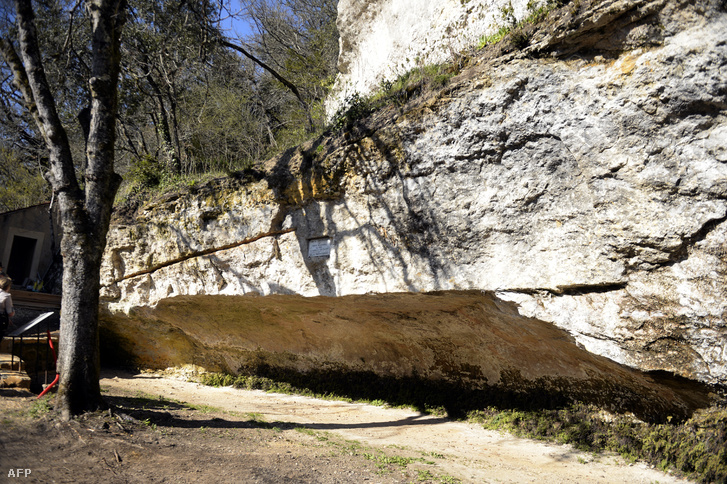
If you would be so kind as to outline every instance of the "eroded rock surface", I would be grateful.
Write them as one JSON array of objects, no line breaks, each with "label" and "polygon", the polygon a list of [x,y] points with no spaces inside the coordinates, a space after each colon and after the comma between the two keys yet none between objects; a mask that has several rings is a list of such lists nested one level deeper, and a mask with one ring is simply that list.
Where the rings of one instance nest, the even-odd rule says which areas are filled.
[{"label": "eroded rock surface", "polygon": [[[448,378],[461,380],[466,364],[479,371],[478,384],[503,381],[509,358],[525,361],[543,351],[538,338],[522,339],[520,349],[495,360],[481,359],[478,349],[493,355],[532,328],[511,329],[482,315],[475,323],[458,309],[446,332],[438,333],[431,318],[411,323],[410,330],[437,341],[466,327],[458,343],[391,352],[378,345],[400,336],[380,327],[366,349],[354,347],[361,338],[336,315],[336,332],[307,336],[306,329],[347,301],[343,296],[374,294],[369,304],[386,305],[387,294],[450,291],[453,299],[465,291],[485,291],[518,305],[521,321],[548,322],[567,331],[587,351],[642,370],[662,370],[709,383],[727,384],[727,289],[727,15],[721,2],[636,1],[603,2],[564,8],[541,29],[529,32],[529,46],[522,50],[501,49],[463,72],[443,90],[402,107],[389,109],[337,136],[325,138],[269,161],[264,167],[150,202],[112,228],[103,270],[106,328],[117,335],[147,332],[148,347],[124,346],[146,362],[189,363],[190,356],[234,372],[257,343],[264,352],[309,355],[316,347],[313,367],[326,361],[355,369],[395,374],[411,370],[437,377],[437,360],[450,357]],[[225,315],[245,333],[244,343],[231,321],[217,329],[208,304],[198,297],[246,295],[326,296],[301,302],[300,325],[288,327],[283,316],[264,331],[277,335],[263,343],[256,341],[243,298],[235,302],[239,316]],[[548,379],[563,370],[568,381],[581,383],[576,363],[545,359]],[[503,339],[458,348],[475,333],[489,330]],[[517,367],[528,382],[538,381],[537,372]],[[400,301],[393,298],[387,311],[394,314]],[[411,332],[396,343],[405,348]]]},{"label": "eroded rock surface", "polygon": [[213,371],[271,376],[282,381],[305,373],[307,380],[326,380],[331,388],[375,387],[414,395],[423,386],[437,394],[449,412],[462,412],[495,404],[534,408],[552,407],[577,401],[594,403],[614,411],[633,413],[649,421],[688,417],[692,411],[711,402],[709,388],[635,371],[583,350],[568,333],[548,323],[519,315],[514,304],[501,301],[495,295],[475,292],[415,294],[409,293],[331,297],[271,296],[181,296],[164,299],[154,308],[139,309],[131,315],[137,322],[131,329],[125,319],[108,318],[104,330],[116,336],[106,339],[105,357],[110,359],[130,353],[134,362],[145,368],[163,368],[184,362]]}]

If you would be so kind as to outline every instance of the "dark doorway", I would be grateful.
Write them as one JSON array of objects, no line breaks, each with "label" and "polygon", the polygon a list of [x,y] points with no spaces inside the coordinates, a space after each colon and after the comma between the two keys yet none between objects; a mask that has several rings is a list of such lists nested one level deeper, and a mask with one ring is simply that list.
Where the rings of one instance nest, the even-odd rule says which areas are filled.
[{"label": "dark doorway", "polygon": [[31,278],[32,263],[37,242],[37,239],[15,235],[13,241],[7,268],[6,272],[13,280],[15,284],[20,284],[24,285],[26,280]]}]

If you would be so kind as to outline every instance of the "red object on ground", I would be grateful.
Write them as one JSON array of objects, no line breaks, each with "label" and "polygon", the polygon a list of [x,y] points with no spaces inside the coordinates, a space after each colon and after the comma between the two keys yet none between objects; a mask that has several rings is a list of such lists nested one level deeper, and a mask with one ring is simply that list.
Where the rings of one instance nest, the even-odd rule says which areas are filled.
[{"label": "red object on ground", "polygon": [[[43,397],[58,381],[60,376],[57,372],[55,378],[50,385],[49,385],[38,395],[37,399]],[[54,361],[57,368],[57,356],[54,348],[52,342],[50,329],[47,329],[47,335],[48,343],[50,347],[53,352],[54,357]]]}]

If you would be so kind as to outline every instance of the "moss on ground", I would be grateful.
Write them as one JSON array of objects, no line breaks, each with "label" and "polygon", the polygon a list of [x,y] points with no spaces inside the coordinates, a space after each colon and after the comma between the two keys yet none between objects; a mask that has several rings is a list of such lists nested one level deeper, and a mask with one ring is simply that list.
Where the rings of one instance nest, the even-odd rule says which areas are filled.
[{"label": "moss on ground", "polygon": [[727,483],[727,408],[715,407],[698,411],[689,419],[681,423],[648,424],[628,415],[615,415],[609,414],[594,406],[576,404],[565,409],[532,411],[504,410],[493,407],[470,413],[469,418],[490,429],[504,430],[519,436],[553,441],[574,446],[581,450],[597,452],[606,451],[615,452],[632,461],[643,460],[665,471],[671,470],[703,483]]}]

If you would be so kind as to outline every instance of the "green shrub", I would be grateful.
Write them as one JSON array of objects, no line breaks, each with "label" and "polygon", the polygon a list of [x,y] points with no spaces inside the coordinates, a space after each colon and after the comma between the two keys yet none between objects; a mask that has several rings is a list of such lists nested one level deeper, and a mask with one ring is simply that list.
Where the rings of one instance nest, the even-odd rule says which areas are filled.
[{"label": "green shrub", "polygon": [[141,188],[152,188],[160,185],[164,177],[164,168],[158,160],[151,156],[147,155],[139,159],[135,160],[127,176],[131,183]]},{"label": "green shrub", "polygon": [[342,107],[333,118],[332,124],[335,129],[350,128],[354,123],[370,114],[373,110],[371,105],[368,99],[363,97],[357,92],[356,92],[346,98]]},{"label": "green shrub", "polygon": [[201,378],[201,383],[206,385],[215,387],[232,386],[235,382],[235,377],[231,375],[227,374],[219,373],[205,373]]}]

